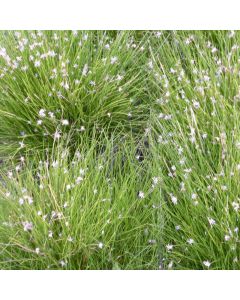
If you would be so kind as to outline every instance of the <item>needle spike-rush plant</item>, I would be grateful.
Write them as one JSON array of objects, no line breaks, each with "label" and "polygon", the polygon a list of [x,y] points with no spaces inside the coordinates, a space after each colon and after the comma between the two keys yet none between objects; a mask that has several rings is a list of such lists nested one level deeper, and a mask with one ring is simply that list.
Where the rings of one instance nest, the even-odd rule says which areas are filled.
[{"label": "needle spike-rush plant", "polygon": [[1,31],[0,36],[0,269],[125,269],[205,269],[240,269],[239,228],[240,192],[239,188],[240,170],[240,59],[240,33],[236,31]]}]

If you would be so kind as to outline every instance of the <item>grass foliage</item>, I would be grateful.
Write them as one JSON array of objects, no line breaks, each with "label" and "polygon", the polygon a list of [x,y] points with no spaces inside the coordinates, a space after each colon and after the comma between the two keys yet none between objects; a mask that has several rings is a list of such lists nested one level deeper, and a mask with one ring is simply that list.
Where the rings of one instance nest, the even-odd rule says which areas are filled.
[{"label": "grass foliage", "polygon": [[239,101],[240,63],[239,59],[240,33],[223,31],[169,31],[157,32],[105,31],[13,32],[7,31],[0,34],[0,144],[1,166],[0,191],[0,268],[5,269],[239,269],[239,236],[240,118]]}]

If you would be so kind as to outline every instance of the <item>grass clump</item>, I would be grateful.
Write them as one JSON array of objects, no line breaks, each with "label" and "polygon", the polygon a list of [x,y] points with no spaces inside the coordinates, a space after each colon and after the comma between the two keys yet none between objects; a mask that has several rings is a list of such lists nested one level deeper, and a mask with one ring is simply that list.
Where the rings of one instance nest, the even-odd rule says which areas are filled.
[{"label": "grass clump", "polygon": [[0,198],[0,267],[7,269],[239,269],[239,232],[240,120],[239,100],[240,64],[239,58],[240,44],[240,32],[212,31],[117,32],[113,31],[69,32],[25,32],[1,32],[0,44],[0,153],[1,157]]},{"label": "grass clump", "polygon": [[71,146],[82,141],[82,133],[86,131],[91,138],[93,130],[109,132],[120,130],[138,132],[143,130],[149,114],[149,103],[146,98],[146,93],[143,83],[146,71],[142,66],[146,60],[146,52],[145,48],[146,40],[144,32],[139,40],[132,32],[82,31],[55,31],[38,32],[23,31],[19,32],[2,32],[0,39],[1,50],[0,55],[0,121],[1,125],[0,130],[1,154],[10,153],[14,154],[22,148],[38,150],[48,147],[52,147],[54,141],[59,139],[65,134],[71,137]]},{"label": "grass clump", "polygon": [[[156,105],[152,118],[154,135],[156,142],[154,146],[156,154],[159,158],[158,163],[163,180],[162,193],[164,200],[164,212],[165,220],[164,233],[165,252],[162,264],[164,268],[189,269],[239,269],[239,198],[239,138],[240,134],[239,125],[240,116],[238,95],[239,71],[238,49],[239,41],[239,33],[233,36],[227,32],[195,32],[191,33],[179,32],[175,33],[165,33],[158,45],[164,44],[158,54],[153,54],[154,66],[152,74],[152,90]],[[162,87],[159,91],[157,84]]]},{"label": "grass clump", "polygon": [[82,148],[76,152],[72,159],[67,149],[63,149],[60,144],[45,161],[34,160],[26,161],[22,167],[21,174],[13,170],[4,180],[5,184],[1,189],[1,202],[5,217],[1,217],[0,236],[1,242],[0,267],[6,269],[117,269],[156,269],[158,264],[158,244],[156,239],[159,235],[158,220],[158,211],[154,208],[159,201],[158,196],[157,185],[152,186],[151,172],[149,172],[146,163],[139,163],[135,156],[135,147],[130,143],[123,143],[117,152],[114,141],[106,139],[105,144],[105,150],[101,153],[96,153],[97,145],[93,144],[89,147]]}]

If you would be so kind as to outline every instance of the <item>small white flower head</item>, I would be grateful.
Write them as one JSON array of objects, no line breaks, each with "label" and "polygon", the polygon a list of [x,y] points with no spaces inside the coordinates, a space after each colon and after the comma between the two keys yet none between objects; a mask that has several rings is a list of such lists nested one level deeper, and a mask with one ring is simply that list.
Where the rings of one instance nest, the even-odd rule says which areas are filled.
[{"label": "small white flower head", "polygon": [[158,184],[159,180],[159,177],[153,177],[152,180],[153,180],[153,184],[154,186]]},{"label": "small white flower head", "polygon": [[225,191],[227,190],[227,186],[223,185],[222,184],[221,188],[224,192]]},{"label": "small white flower head", "polygon": [[31,222],[26,221],[22,223],[24,231],[31,231],[33,229],[33,225],[32,222]]},{"label": "small white flower head", "polygon": [[13,172],[12,171],[8,171],[7,175],[8,173],[8,177],[9,179],[13,178]]},{"label": "small white flower head", "polygon": [[235,33],[235,31],[233,30],[231,30],[228,35],[230,38],[234,37]]},{"label": "small white flower head", "polygon": [[151,59],[148,63],[148,65],[149,69],[153,69],[153,63]]},{"label": "small white flower head", "polygon": [[28,196],[23,197],[28,201],[28,204],[32,204],[33,202],[33,201],[32,197]]},{"label": "small white flower head", "polygon": [[54,139],[57,140],[61,138],[61,136],[60,132],[56,130],[56,132],[54,134]]},{"label": "small white flower head", "polygon": [[73,242],[73,238],[70,236],[66,239],[70,242]]},{"label": "small white flower head", "polygon": [[41,117],[45,117],[46,115],[46,110],[44,109],[40,109],[39,112],[39,116]]},{"label": "small white flower head", "polygon": [[34,62],[34,66],[37,67],[39,67],[41,64],[42,63],[38,60]]},{"label": "small white flower head", "polygon": [[172,269],[173,265],[173,261],[170,261],[169,265],[168,263],[168,269]]},{"label": "small white flower head", "polygon": [[22,205],[24,204],[24,199],[23,198],[19,198],[19,204]]},{"label": "small white flower head", "polygon": [[145,195],[143,191],[139,191],[138,196],[138,197],[142,199],[146,196]]},{"label": "small white flower head", "polygon": [[10,192],[6,192],[5,195],[6,197],[10,197],[11,193]]},{"label": "small white flower head", "polygon": [[67,263],[65,262],[67,261],[61,260],[60,259],[59,264],[62,266],[60,267],[65,267]]},{"label": "small white flower head", "polygon": [[37,125],[42,125],[42,122],[44,121],[40,120],[37,120]]},{"label": "small white flower head", "polygon": [[236,148],[240,150],[240,142],[238,142],[240,141],[236,142]]},{"label": "small white flower head", "polygon": [[57,168],[59,164],[58,161],[53,161],[52,166],[53,168]]},{"label": "small white flower head", "polygon": [[75,182],[77,183],[75,184],[80,184],[81,181],[83,181],[83,177],[79,176],[80,177],[77,177]]},{"label": "small white flower head", "polygon": [[40,254],[40,249],[38,248],[35,249],[36,254]]},{"label": "small white flower head", "polygon": [[81,126],[80,129],[81,132],[85,131],[85,127],[83,126]]},{"label": "small white flower head", "polygon": [[25,145],[23,141],[21,141],[20,143],[19,141],[20,148],[23,148]]},{"label": "small white flower head", "polygon": [[82,75],[85,76],[87,75],[88,71],[88,66],[86,63],[83,68]]},{"label": "small white flower head", "polygon": [[150,244],[156,244],[156,240],[154,239],[149,239],[148,242]]},{"label": "small white flower head", "polygon": [[229,241],[231,237],[229,235],[225,235],[224,237],[225,241]]},{"label": "small white flower head", "polygon": [[18,164],[15,168],[15,169],[17,172],[21,170],[21,166],[19,165]]},{"label": "small white flower head", "polygon": [[171,195],[171,200],[174,205],[176,205],[178,201],[177,197],[171,194],[170,197]]},{"label": "small white flower head", "polygon": [[98,247],[99,249],[103,249],[104,245],[102,242],[99,242]]},{"label": "small white flower head", "polygon": [[190,237],[187,241],[188,244],[192,245],[195,241],[191,238]]},{"label": "small white flower head", "polygon": [[65,119],[61,121],[62,125],[67,126],[65,125],[69,125],[69,121],[66,119]]},{"label": "small white flower head", "polygon": [[110,60],[111,64],[115,64],[117,61],[118,59],[115,55],[113,58],[112,56]]},{"label": "small white flower head", "polygon": [[181,226],[180,225],[176,225],[175,228],[178,232],[181,228]]},{"label": "small white flower head", "polygon": [[167,244],[166,247],[167,251],[169,251],[173,250],[173,245],[171,244]]},{"label": "small white flower head", "polygon": [[215,225],[216,223],[216,221],[212,218],[208,218],[208,221],[211,226]]},{"label": "small white flower head", "polygon": [[197,194],[193,193],[191,196],[191,197],[194,201],[197,197]]},{"label": "small white flower head", "polygon": [[193,101],[193,106],[195,109],[199,109],[200,107],[200,103],[197,101]]},{"label": "small white flower head", "polygon": [[207,267],[208,269],[211,265],[211,261],[210,263],[207,259],[206,261],[203,261],[203,265]]}]

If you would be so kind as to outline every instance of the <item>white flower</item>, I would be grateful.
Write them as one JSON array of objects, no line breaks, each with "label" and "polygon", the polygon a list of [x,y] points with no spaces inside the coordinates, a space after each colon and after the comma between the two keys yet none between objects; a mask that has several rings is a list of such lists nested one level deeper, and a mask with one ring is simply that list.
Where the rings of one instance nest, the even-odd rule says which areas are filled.
[{"label": "white flower", "polygon": [[85,131],[85,127],[83,126],[81,126],[80,129],[81,132]]},{"label": "white flower", "polygon": [[40,249],[38,248],[35,249],[36,254],[39,254],[40,253]]},{"label": "white flower", "polygon": [[203,261],[204,266],[208,267],[208,269],[211,265],[211,263],[207,260],[205,261]]},{"label": "white flower", "polygon": [[63,260],[62,259],[59,263],[62,267],[66,266],[67,263]]},{"label": "white flower", "polygon": [[187,240],[188,244],[192,245],[195,241],[191,238]]},{"label": "white flower", "polygon": [[171,251],[173,249],[173,245],[171,244],[167,244],[166,247],[167,251]]},{"label": "white flower", "polygon": [[215,225],[216,223],[216,221],[212,218],[208,218],[208,221],[211,226]]},{"label": "white flower", "polygon": [[62,125],[69,125],[69,121],[66,119],[65,119],[61,121]]},{"label": "white flower", "polygon": [[57,168],[58,166],[58,161],[53,161],[52,166],[53,168]]},{"label": "white flower", "polygon": [[175,228],[177,231],[181,229],[181,226],[180,225],[176,225]]},{"label": "white flower", "polygon": [[19,204],[22,205],[24,204],[24,199],[22,198],[19,199]]},{"label": "white flower", "polygon": [[111,64],[113,64],[117,62],[118,58],[115,56],[113,57],[111,57],[110,62],[111,60]]},{"label": "white flower", "polygon": [[176,205],[178,201],[177,197],[173,195],[169,195],[171,196],[171,200],[174,205]]},{"label": "white flower", "polygon": [[87,75],[88,71],[88,66],[86,63],[83,68],[82,75],[85,76]]},{"label": "white flower", "polygon": [[56,131],[54,134],[54,139],[59,139],[61,136],[60,132]]},{"label": "white flower", "polygon": [[26,221],[22,223],[23,225],[24,231],[31,231],[33,229],[33,225],[32,222],[28,222]]},{"label": "white flower", "polygon": [[66,82],[61,82],[61,84],[60,84],[64,89],[69,90],[69,84]]},{"label": "white flower", "polygon": [[191,197],[193,200],[197,198],[197,194],[193,193]]},{"label": "white flower", "polygon": [[80,169],[79,172],[81,175],[84,175],[85,171],[84,169]]},{"label": "white flower", "polygon": [[143,199],[145,196],[144,192],[140,191],[139,192],[138,194],[139,198]]},{"label": "white flower", "polygon": [[148,67],[151,69],[153,69],[153,62],[151,61],[148,62]]},{"label": "white flower", "polygon": [[45,111],[46,113],[46,110],[44,109],[40,109],[39,114],[40,117],[45,117],[46,115]]},{"label": "white flower", "polygon": [[75,182],[77,183],[75,184],[79,184],[83,179],[84,178],[80,176],[78,177],[77,178]]},{"label": "white flower", "polygon": [[240,142],[238,142],[240,141],[236,142],[236,148],[239,149],[240,149]]},{"label": "white flower", "polygon": [[224,239],[226,240],[224,241],[229,241],[230,240],[230,236],[229,235],[225,235]]},{"label": "white flower", "polygon": [[35,67],[39,67],[41,64],[41,62],[39,60],[34,62]]},{"label": "white flower", "polygon": [[153,182],[154,185],[158,184],[159,180],[159,178],[158,177],[154,177],[152,178]]},{"label": "white flower", "polygon": [[101,241],[98,245],[98,248],[102,249],[104,245]]},{"label": "white flower", "polygon": [[19,144],[22,149],[25,145],[23,141],[19,142]]}]

